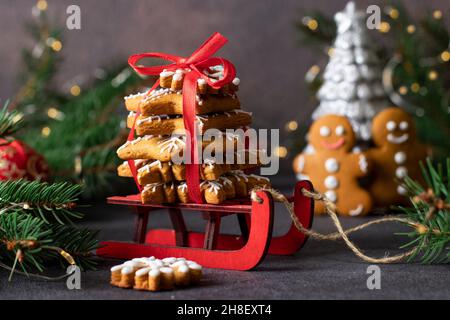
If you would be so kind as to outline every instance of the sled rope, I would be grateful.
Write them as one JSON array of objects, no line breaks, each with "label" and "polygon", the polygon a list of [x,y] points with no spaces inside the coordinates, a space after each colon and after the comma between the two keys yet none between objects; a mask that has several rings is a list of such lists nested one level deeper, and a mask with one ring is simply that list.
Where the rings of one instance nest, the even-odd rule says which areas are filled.
[{"label": "sled rope", "polygon": [[324,202],[327,214],[330,216],[337,231],[329,234],[323,234],[304,227],[295,214],[293,204],[282,194],[276,190],[271,188],[265,188],[257,187],[251,191],[251,200],[261,203],[262,199],[257,195],[256,191],[265,191],[271,194],[275,201],[283,203],[288,211],[293,222],[296,228],[305,235],[318,240],[334,240],[343,239],[346,244],[356,256],[365,261],[370,263],[383,264],[393,263],[402,261],[415,253],[417,249],[417,246],[404,253],[392,256],[387,256],[380,258],[371,257],[366,254],[348,238],[349,234],[366,228],[372,225],[387,222],[399,222],[407,224],[417,229],[426,227],[422,225],[405,218],[389,216],[374,220],[368,222],[346,230],[344,230],[340,221],[337,216],[335,204],[328,199],[324,194],[318,192],[301,189],[303,195],[316,201],[320,201]]}]

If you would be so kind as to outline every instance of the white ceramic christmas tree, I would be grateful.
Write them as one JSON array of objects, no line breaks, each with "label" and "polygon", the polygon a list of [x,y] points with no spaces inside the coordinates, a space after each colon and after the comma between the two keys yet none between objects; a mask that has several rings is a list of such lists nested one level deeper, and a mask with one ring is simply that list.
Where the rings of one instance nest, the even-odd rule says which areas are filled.
[{"label": "white ceramic christmas tree", "polygon": [[324,71],[324,82],[317,94],[320,103],[312,116],[314,121],[323,115],[334,114],[346,116],[350,121],[358,139],[363,142],[372,139],[370,130],[372,118],[380,111],[390,105],[388,101],[381,82],[382,68],[376,55],[373,40],[369,37],[365,12],[357,11],[353,2],[349,2],[343,11],[336,14],[335,19],[337,26],[337,36],[331,51],[330,60]]}]

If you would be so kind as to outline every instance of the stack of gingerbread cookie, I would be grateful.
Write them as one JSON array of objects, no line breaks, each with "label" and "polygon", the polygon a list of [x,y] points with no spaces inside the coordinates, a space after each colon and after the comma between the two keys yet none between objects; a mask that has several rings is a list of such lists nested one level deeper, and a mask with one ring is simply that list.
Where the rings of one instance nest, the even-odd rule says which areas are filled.
[{"label": "stack of gingerbread cookie", "polygon": [[[186,146],[186,133],[184,125],[182,87],[186,70],[178,69],[174,71],[163,71],[160,75],[160,87],[149,93],[139,93],[125,97],[125,105],[129,112],[127,124],[130,129],[134,126],[138,138],[128,141],[117,150],[118,157],[126,161],[118,168],[119,176],[132,177],[132,172],[127,161],[133,159],[137,170],[137,181],[142,187],[141,197],[143,203],[165,203],[190,202],[186,181],[186,166],[181,160]],[[230,164],[213,157],[203,156],[200,170],[202,195],[206,203],[218,204],[228,199],[247,196],[255,186],[267,186],[271,183],[266,178],[251,174],[245,174],[243,170],[258,167],[259,150],[236,151],[243,137],[225,129],[237,129],[250,126],[252,119],[251,113],[241,110],[237,94],[240,80],[236,78],[230,83],[219,89],[212,88],[205,80],[200,78],[197,82],[197,92],[195,109],[197,131],[201,136],[209,129],[220,130],[220,139],[202,140],[199,144],[204,149],[214,150],[213,154],[225,154],[231,151],[241,159]],[[205,73],[211,79],[220,79],[223,73],[221,66],[209,68]],[[139,117],[135,115],[139,109]]]}]

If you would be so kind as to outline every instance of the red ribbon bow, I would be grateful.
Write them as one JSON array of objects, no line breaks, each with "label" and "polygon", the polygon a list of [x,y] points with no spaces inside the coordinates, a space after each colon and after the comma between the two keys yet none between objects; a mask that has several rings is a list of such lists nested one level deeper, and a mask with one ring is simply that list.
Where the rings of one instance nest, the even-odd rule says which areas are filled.
[{"label": "red ribbon bow", "polygon": [[[186,149],[189,153],[190,164],[186,164],[186,180],[189,196],[191,200],[197,203],[203,203],[200,187],[200,180],[199,163],[198,158],[195,119],[196,121],[196,113],[195,109],[196,103],[197,80],[201,78],[205,80],[212,88],[219,89],[224,85],[230,83],[235,77],[236,73],[234,65],[228,60],[218,57],[212,57],[228,40],[219,33],[216,32],[199,47],[191,56],[187,58],[156,52],[136,54],[129,57],[128,62],[131,67],[138,73],[144,75],[158,75],[164,70],[173,71],[177,69],[184,69],[188,71],[184,76],[183,89],[183,117],[186,134],[188,135],[186,142]],[[168,65],[145,67],[136,63],[143,58],[158,58],[174,62]],[[223,77],[213,82],[203,71],[218,65],[223,65]],[[139,190],[142,190],[137,181],[137,171],[133,160],[129,160],[129,165]],[[128,139],[129,141],[134,139],[134,131],[136,120],[140,114],[140,110],[137,111]],[[148,94],[156,88],[159,84],[159,79],[147,93]]]}]

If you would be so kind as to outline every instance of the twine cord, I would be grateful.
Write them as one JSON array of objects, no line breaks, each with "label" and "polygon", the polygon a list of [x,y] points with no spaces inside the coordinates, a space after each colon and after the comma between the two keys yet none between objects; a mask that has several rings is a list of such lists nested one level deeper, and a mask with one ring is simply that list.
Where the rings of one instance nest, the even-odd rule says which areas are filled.
[{"label": "twine cord", "polygon": [[372,225],[388,222],[399,222],[404,223],[416,228],[422,226],[408,219],[394,216],[387,216],[379,219],[373,220],[355,227],[344,230],[337,216],[335,204],[328,199],[324,194],[307,190],[304,187],[301,191],[305,197],[311,198],[315,201],[320,201],[324,202],[327,214],[330,216],[337,231],[329,234],[323,234],[303,226],[296,215],[294,209],[294,205],[282,194],[276,190],[271,188],[254,188],[251,193],[251,200],[261,203],[262,199],[257,196],[256,191],[265,191],[271,194],[275,201],[283,203],[289,213],[295,227],[302,233],[312,238],[319,240],[335,240],[342,239],[345,243],[355,255],[366,262],[378,264],[385,264],[399,262],[413,255],[416,252],[417,246],[408,251],[394,256],[387,256],[380,258],[375,258],[367,255],[347,237],[349,234],[366,228]]}]

